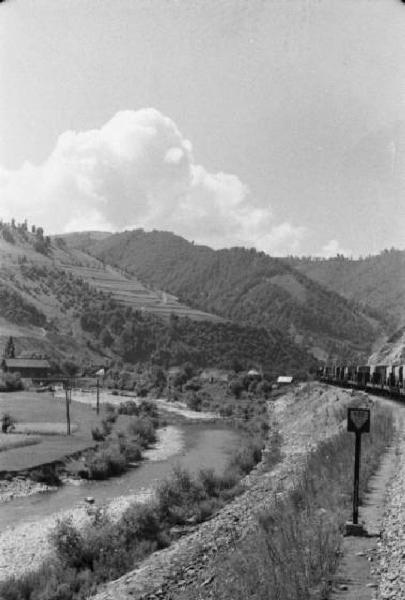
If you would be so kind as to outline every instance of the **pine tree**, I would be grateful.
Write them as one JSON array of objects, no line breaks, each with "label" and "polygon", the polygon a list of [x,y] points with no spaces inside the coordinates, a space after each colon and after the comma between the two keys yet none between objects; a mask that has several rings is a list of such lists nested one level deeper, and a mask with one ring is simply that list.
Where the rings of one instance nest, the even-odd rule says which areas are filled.
[{"label": "pine tree", "polygon": [[14,342],[12,336],[10,336],[7,342],[4,353],[4,357],[7,358],[15,358],[15,349]]}]

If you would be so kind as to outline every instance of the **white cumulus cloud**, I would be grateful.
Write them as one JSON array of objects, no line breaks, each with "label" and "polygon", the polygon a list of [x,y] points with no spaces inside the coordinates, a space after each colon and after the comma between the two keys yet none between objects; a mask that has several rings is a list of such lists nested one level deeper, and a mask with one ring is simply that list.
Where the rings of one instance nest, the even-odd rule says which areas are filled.
[{"label": "white cumulus cloud", "polygon": [[248,189],[235,175],[220,172],[211,174],[202,166],[194,163],[191,141],[185,139],[173,121],[156,110],[149,108],[136,111],[120,111],[101,128],[82,132],[68,131],[60,135],[53,151],[44,163],[38,166],[26,163],[19,170],[9,171],[0,167],[0,216],[6,220],[14,218],[43,226],[50,233],[95,229],[119,230],[140,227],[170,230],[201,243],[205,243],[217,248],[235,245],[255,245],[260,249],[275,253],[297,252],[305,229],[287,223],[276,224],[270,207],[256,205]]},{"label": "white cumulus cloud", "polygon": [[336,257],[338,254],[348,256],[352,255],[352,250],[342,248],[339,243],[336,239],[333,239],[323,246],[321,250],[320,255],[326,258]]}]

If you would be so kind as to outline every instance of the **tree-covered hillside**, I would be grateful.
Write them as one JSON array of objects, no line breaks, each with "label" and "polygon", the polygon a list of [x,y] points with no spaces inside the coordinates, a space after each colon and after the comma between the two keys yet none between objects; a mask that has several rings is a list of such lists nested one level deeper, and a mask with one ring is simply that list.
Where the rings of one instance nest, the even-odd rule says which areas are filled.
[{"label": "tree-covered hillside", "polygon": [[289,264],[329,289],[337,292],[348,299],[360,303],[365,303],[376,310],[379,314],[383,313],[388,318],[393,317],[397,326],[405,323],[405,251],[392,249],[383,251],[378,255],[354,260],[340,255],[329,259],[317,259],[292,257],[286,260]]},{"label": "tree-covered hillside", "polygon": [[215,313],[239,323],[244,323],[250,326],[280,329],[308,348],[320,347],[325,353],[368,353],[372,342],[381,330],[376,315],[357,303],[350,301],[327,289],[282,261],[252,249],[235,248],[215,251],[207,247],[195,245],[171,233],[154,231],[147,233],[142,230],[113,235],[90,246],[89,252],[105,261],[126,269],[150,285],[154,285],[178,296],[180,300],[200,309]]},{"label": "tree-covered hillside", "polygon": [[187,362],[198,368],[215,367],[238,370],[254,367],[262,369],[274,375],[281,372],[304,373],[315,366],[315,362],[304,351],[288,340],[278,331],[269,332],[262,328],[257,328],[231,323],[213,323],[209,321],[197,321],[172,315],[169,321],[120,305],[110,298],[99,301],[90,301],[81,311],[80,323],[83,330],[92,334],[94,344],[102,349],[109,349],[126,363],[151,362],[165,368]]},{"label": "tree-covered hillside", "polygon": [[[31,351],[46,353],[57,362],[69,360],[83,368],[100,360],[122,364],[151,363],[165,368],[187,362],[198,368],[213,366],[234,369],[255,366],[275,375],[279,372],[305,372],[315,364],[312,358],[279,331],[268,331],[263,328],[211,319],[211,315],[199,314],[199,320],[193,319],[194,313],[190,311],[190,318],[181,318],[170,312],[165,313],[165,318],[146,309],[136,310],[136,304],[128,304],[134,292],[130,289],[132,280],[109,268],[105,268],[101,262],[82,252],[66,247],[63,238],[49,239],[39,227],[29,231],[25,224],[2,224],[0,231],[8,231],[0,246],[0,316],[7,329],[7,336],[0,328],[0,344],[4,344],[8,335],[15,336],[18,351]],[[115,288],[123,281],[125,285],[118,300],[113,297]],[[46,245],[45,254],[36,247],[37,240],[43,240]],[[169,312],[172,305],[179,313],[179,305],[168,300],[165,306]],[[109,284],[101,288],[97,275]]]}]

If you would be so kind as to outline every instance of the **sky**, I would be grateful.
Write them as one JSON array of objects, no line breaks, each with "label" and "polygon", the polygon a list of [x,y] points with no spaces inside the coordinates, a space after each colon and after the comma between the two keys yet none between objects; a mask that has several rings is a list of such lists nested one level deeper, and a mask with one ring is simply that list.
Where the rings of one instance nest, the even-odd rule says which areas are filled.
[{"label": "sky", "polygon": [[47,233],[97,229],[113,231],[136,228],[170,230],[188,239],[217,248],[244,245],[276,255],[368,255],[389,247],[405,248],[405,4],[396,0],[139,0],[8,0],[0,5],[0,217],[42,225]]}]

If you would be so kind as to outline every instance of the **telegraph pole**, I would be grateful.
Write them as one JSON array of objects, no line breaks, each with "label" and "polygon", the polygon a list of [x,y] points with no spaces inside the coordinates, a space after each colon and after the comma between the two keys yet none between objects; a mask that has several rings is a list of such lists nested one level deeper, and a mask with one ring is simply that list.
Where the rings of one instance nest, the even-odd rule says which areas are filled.
[{"label": "telegraph pole", "polygon": [[96,385],[97,394],[96,411],[97,415],[99,415],[100,401],[100,392],[99,377],[97,377],[97,387]]},{"label": "telegraph pole", "polygon": [[72,435],[71,434],[70,413],[70,411],[71,389],[69,385],[69,381],[64,382],[65,389],[66,411],[67,433],[68,436]]}]

